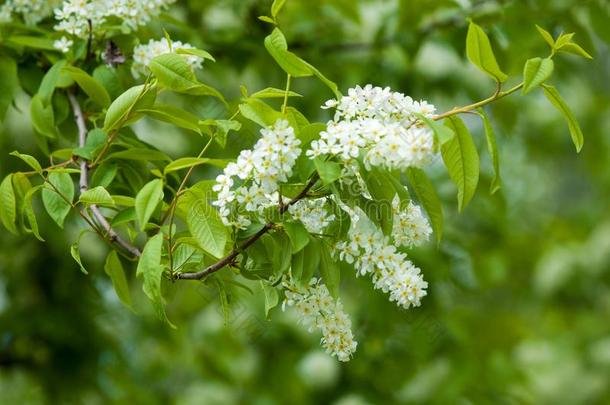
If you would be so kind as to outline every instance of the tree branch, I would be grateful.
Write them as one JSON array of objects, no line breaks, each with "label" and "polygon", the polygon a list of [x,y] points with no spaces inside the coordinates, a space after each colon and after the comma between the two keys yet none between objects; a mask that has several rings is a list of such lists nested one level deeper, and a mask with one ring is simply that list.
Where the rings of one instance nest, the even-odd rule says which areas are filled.
[{"label": "tree branch", "polygon": [[[263,226],[257,233],[253,235],[236,248],[232,250],[229,254],[217,262],[198,272],[188,273],[179,273],[175,275],[175,279],[194,280],[199,280],[213,273],[234,262],[237,256],[253,244],[276,225],[272,221]],[[286,204],[281,206],[278,213],[282,214],[286,212],[289,207],[305,197],[311,188],[314,186],[318,179],[317,174],[314,174],[301,192]]]},{"label": "tree branch", "polygon": [[[136,257],[140,256],[140,250],[123,239],[112,229],[110,224],[95,204],[91,204],[89,208],[97,221],[106,232],[110,241],[119,245]],[[73,91],[68,91],[68,97],[73,111],[79,134],[79,147],[84,147],[86,143],[87,129],[83,112],[79,103]],[[87,190],[89,185],[87,160],[81,158],[80,165],[80,171],[79,186],[81,194]]]}]

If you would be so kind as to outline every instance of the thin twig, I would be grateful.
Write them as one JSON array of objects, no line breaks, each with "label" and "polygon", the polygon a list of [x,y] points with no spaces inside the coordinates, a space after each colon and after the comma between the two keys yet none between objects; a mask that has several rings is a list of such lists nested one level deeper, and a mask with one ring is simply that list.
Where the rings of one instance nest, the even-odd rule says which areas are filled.
[{"label": "thin twig", "polygon": [[[137,257],[141,255],[140,250],[122,238],[114,231],[109,223],[99,209],[98,205],[92,204],[89,207],[93,215],[102,228],[105,230],[111,242],[114,242],[121,246],[133,255]],[[87,129],[84,115],[80,105],[73,91],[68,91],[68,97],[72,108],[79,133],[79,147],[84,147],[86,143]],[[81,158],[80,167],[79,189],[81,194],[87,190],[89,185],[87,160]]]}]

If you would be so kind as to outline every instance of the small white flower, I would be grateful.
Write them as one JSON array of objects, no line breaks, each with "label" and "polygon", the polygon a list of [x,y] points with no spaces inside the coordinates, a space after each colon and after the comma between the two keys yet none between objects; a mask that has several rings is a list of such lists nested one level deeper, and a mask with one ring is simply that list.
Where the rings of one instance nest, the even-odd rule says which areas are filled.
[{"label": "small white flower", "polygon": [[65,53],[69,52],[73,44],[73,41],[64,36],[58,40],[57,39],[54,43],[54,48],[58,49],[59,50],[63,53]]}]

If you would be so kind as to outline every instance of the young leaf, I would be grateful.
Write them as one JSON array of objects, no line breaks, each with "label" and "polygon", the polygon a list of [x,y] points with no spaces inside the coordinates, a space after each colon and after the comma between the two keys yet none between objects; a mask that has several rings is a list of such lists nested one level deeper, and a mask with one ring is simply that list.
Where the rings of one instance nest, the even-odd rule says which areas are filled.
[{"label": "young leaf", "polygon": [[209,53],[206,51],[200,49],[188,48],[178,48],[173,50],[178,54],[196,56],[200,58],[205,60],[206,59],[210,60],[214,62],[216,61],[214,57]]},{"label": "young leaf", "polygon": [[79,196],[79,202],[87,204],[96,204],[98,205],[114,207],[115,203],[113,199],[106,189],[102,186],[98,186],[85,191]]},{"label": "young leaf", "polygon": [[239,105],[239,110],[242,116],[256,123],[261,126],[271,126],[282,116],[280,112],[277,111],[261,100],[251,98]]},{"label": "young leaf", "polygon": [[418,168],[413,167],[408,169],[407,175],[412,188],[414,190],[418,200],[425,210],[430,220],[430,223],[436,237],[437,244],[440,244],[443,230],[443,215],[441,203],[432,183],[424,171]]},{"label": "young leaf", "polygon": [[41,82],[37,93],[44,107],[49,106],[52,96],[57,85],[59,81],[62,70],[66,64],[66,60],[60,60],[53,65],[47,72],[43,78]]},{"label": "young leaf", "polygon": [[577,152],[580,152],[584,142],[584,137],[577,121],[571,110],[554,87],[549,85],[543,85],[544,93],[549,101],[559,110],[567,122],[570,133]]},{"label": "young leaf", "polygon": [[63,69],[79,86],[91,99],[94,102],[101,107],[106,107],[110,105],[111,100],[109,95],[105,88],[96,80],[86,72],[74,66],[65,66]]},{"label": "young leaf", "polygon": [[16,197],[12,182],[13,174],[8,174],[0,184],[0,219],[5,228],[17,236],[18,232],[15,222],[17,217],[16,204]]},{"label": "young leaf", "polygon": [[438,122],[428,118],[422,114],[416,114],[417,117],[429,126],[432,130],[434,134],[435,138],[435,145],[442,145],[447,142],[454,138],[454,133],[451,129],[446,126],[441,124]]},{"label": "young leaf", "polygon": [[140,85],[132,87],[119,96],[108,108],[104,122],[104,132],[108,133],[112,130],[118,129],[123,126],[136,120],[141,117],[141,113],[136,113],[137,110],[149,108],[153,105],[156,97],[156,89],[153,87],[148,87],[144,85]]},{"label": "young leaf", "polygon": [[526,61],[524,68],[524,78],[523,93],[524,95],[530,92],[534,88],[545,82],[552,74],[554,66],[553,60],[549,58],[543,58],[536,57]]},{"label": "young leaf", "polygon": [[26,227],[26,231],[31,232],[39,240],[44,242],[44,240],[39,233],[39,229],[38,224],[33,208],[32,199],[35,193],[43,187],[42,185],[33,187],[28,190],[23,199],[23,212],[26,219],[30,227],[29,231]]},{"label": "young leaf", "polygon": [[587,59],[593,59],[593,57],[580,46],[574,42],[570,42],[565,44],[558,49],[559,52],[571,53],[576,55],[581,56]]},{"label": "young leaf", "polygon": [[192,69],[186,60],[186,57],[173,53],[166,53],[153,58],[149,65],[151,71],[162,86],[175,91],[182,92],[198,84],[198,82]]},{"label": "young leaf", "polygon": [[168,164],[164,169],[165,174],[172,172],[199,165],[208,163],[216,166],[223,167],[229,162],[223,159],[198,158],[196,157],[184,157],[176,160]]},{"label": "young leaf", "polygon": [[0,55],[0,75],[3,85],[0,94],[0,122],[4,121],[6,113],[10,105],[12,104],[18,84],[17,65],[14,59],[4,55]]},{"label": "young leaf", "polygon": [[286,222],[282,224],[289,238],[292,245],[292,254],[296,253],[300,251],[308,244],[310,240],[308,232],[301,222]]},{"label": "young leaf", "polygon": [[38,94],[34,96],[33,95],[30,106],[30,114],[33,127],[38,133],[52,139],[57,138],[57,130],[55,126],[55,122],[54,111],[52,105],[45,105]]},{"label": "young leaf", "polygon": [[104,267],[105,272],[110,278],[116,293],[121,302],[129,308],[133,310],[129,286],[121,263],[116,251],[113,250],[108,253]]},{"label": "young leaf", "polygon": [[483,29],[475,23],[471,22],[468,29],[466,44],[466,50],[468,59],[476,66],[485,73],[492,77],[499,82],[504,82],[508,76],[502,72],[496,61],[489,39]]},{"label": "young leaf", "polygon": [[307,63],[292,52],[288,51],[286,39],[281,31],[277,28],[275,28],[270,35],[265,38],[264,43],[265,47],[269,53],[285,72],[294,77],[302,77],[311,76],[313,73],[308,63]]},{"label": "young leaf", "polygon": [[17,151],[14,151],[9,154],[11,155],[19,158],[27,164],[32,168],[38,173],[42,173],[42,168],[39,162],[32,156],[26,154],[22,154]]},{"label": "young leaf", "polygon": [[173,124],[178,127],[193,131],[200,135],[202,134],[201,129],[198,124],[199,118],[193,114],[169,104],[157,104],[150,108],[138,110],[143,113],[157,120]]},{"label": "young leaf", "polygon": [[338,298],[340,281],[340,267],[337,262],[335,262],[331,255],[328,247],[324,243],[320,243],[320,270],[321,278],[331,294],[335,299]]},{"label": "young leaf", "polygon": [[161,290],[161,284],[164,268],[161,263],[163,240],[163,234],[159,233],[149,239],[144,248],[141,256],[139,260],[136,272],[136,276],[142,276],[144,280],[143,287],[143,291],[151,301],[160,319],[168,323],[172,328],[176,327],[168,320],[165,310],[165,305]]},{"label": "young leaf", "polygon": [[317,171],[322,181],[325,185],[332,183],[341,177],[341,165],[335,162],[331,161],[325,161],[319,157],[314,159],[314,163]]},{"label": "young leaf", "polygon": [[156,179],[147,183],[137,194],[135,200],[135,208],[140,229],[142,232],[156,208],[163,198],[163,183],[161,179]]},{"label": "young leaf", "polygon": [[229,232],[222,222],[216,209],[210,206],[206,200],[195,200],[189,208],[187,214],[187,224],[191,233],[197,240],[201,248],[213,256],[219,258],[223,256],[225,252],[225,247],[229,239]]},{"label": "young leaf", "polygon": [[262,287],[265,298],[265,317],[268,318],[269,316],[269,311],[278,305],[279,301],[279,296],[276,288],[270,285],[266,282],[261,280],[260,283],[261,287]]},{"label": "young leaf", "polygon": [[448,142],[441,146],[441,154],[450,176],[453,181],[456,185],[458,190],[458,208],[460,212],[465,208],[475,193],[479,178],[479,157],[471,136],[467,128],[464,124],[461,119],[455,116],[450,116],[445,123],[456,135]]},{"label": "young leaf", "polygon": [[[256,98],[262,98],[260,99],[269,98],[284,98],[286,94],[286,90],[269,87],[254,93],[249,97]],[[301,94],[291,91],[288,92],[288,97],[303,97]]]},{"label": "young leaf", "polygon": [[42,191],[42,198],[43,204],[47,212],[60,228],[63,228],[63,223],[71,208],[72,208],[71,203],[74,197],[74,185],[69,174],[54,172],[49,174],[47,181],[52,185],[46,184]]},{"label": "young leaf", "polygon": [[490,121],[482,108],[478,109],[479,114],[482,119],[487,142],[488,150],[490,154],[492,161],[494,171],[494,175],[490,185],[490,193],[493,194],[500,189],[501,185],[500,172],[499,155],[497,149],[495,133]]},{"label": "young leaf", "polygon": [[556,48],[555,47],[555,42],[551,34],[540,26],[536,25],[536,28],[539,32],[543,38],[551,48],[552,49]]},{"label": "young leaf", "polygon": [[271,7],[271,14],[274,19],[278,16],[277,15],[285,4],[286,0],[274,0]]},{"label": "young leaf", "polygon": [[70,248],[70,252],[72,257],[76,262],[79,266],[80,269],[83,274],[88,274],[87,270],[85,268],[82,263],[82,261],[80,255],[80,241],[82,237],[87,231],[85,230],[80,233],[80,234],[77,240],[72,244]]}]

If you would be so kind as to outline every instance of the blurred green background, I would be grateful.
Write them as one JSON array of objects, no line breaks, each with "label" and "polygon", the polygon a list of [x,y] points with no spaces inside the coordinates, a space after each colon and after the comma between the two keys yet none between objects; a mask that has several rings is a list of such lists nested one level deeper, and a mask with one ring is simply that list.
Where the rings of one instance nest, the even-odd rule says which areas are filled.
[{"label": "blurred green background", "polygon": [[[137,282],[132,284],[138,315],[121,306],[102,267],[107,247],[90,236],[81,245],[89,276],[81,274],[68,252],[82,225],[74,216],[63,232],[40,210],[44,243],[0,231],[0,404],[54,403],[299,404],[490,403],[575,404],[610,403],[610,6],[606,0],[517,0],[513,1],[439,0],[289,0],[278,20],[293,50],[338,83],[341,90],[368,83],[386,86],[435,104],[440,111],[487,97],[494,85],[467,62],[463,52],[468,17],[487,29],[503,70],[518,77],[526,59],[549,53],[534,23],[554,33],[576,32],[575,40],[596,57],[589,62],[571,55],[559,55],[553,81],[575,112],[585,133],[585,147],[576,155],[563,119],[539,92],[508,97],[488,108],[498,135],[503,183],[499,193],[488,195],[492,169],[479,121],[466,115],[482,156],[482,178],[477,195],[463,214],[457,214],[454,188],[439,161],[429,171],[445,204],[446,234],[438,249],[432,244],[411,253],[431,287],[420,309],[400,310],[365,279],[343,274],[342,295],[360,346],[353,360],[343,365],[321,352],[318,338],[297,325],[294,313],[276,308],[266,320],[258,284],[252,284],[255,295],[239,289],[232,291],[229,320],[225,325],[215,289],[188,282],[166,285],[169,318],[179,327],[174,331],[155,319]],[[261,45],[271,26],[255,18],[268,13],[270,1],[244,0],[178,1],[167,18],[141,33],[141,40],[161,36],[161,25],[177,38],[212,52],[218,63],[206,63],[202,78],[236,100],[242,83],[252,92],[268,86],[284,87],[285,77]],[[15,149],[44,158],[36,148],[27,113],[29,98],[23,93],[0,130],[0,176],[24,167],[7,154]],[[204,140],[154,121],[143,121],[133,128],[139,136],[176,157],[196,154]],[[297,79],[292,85],[306,97],[292,102],[312,120],[328,120],[328,113],[318,107],[333,94],[314,79]],[[228,149],[211,151],[216,155],[230,155],[252,142],[255,127],[231,137]]]}]

